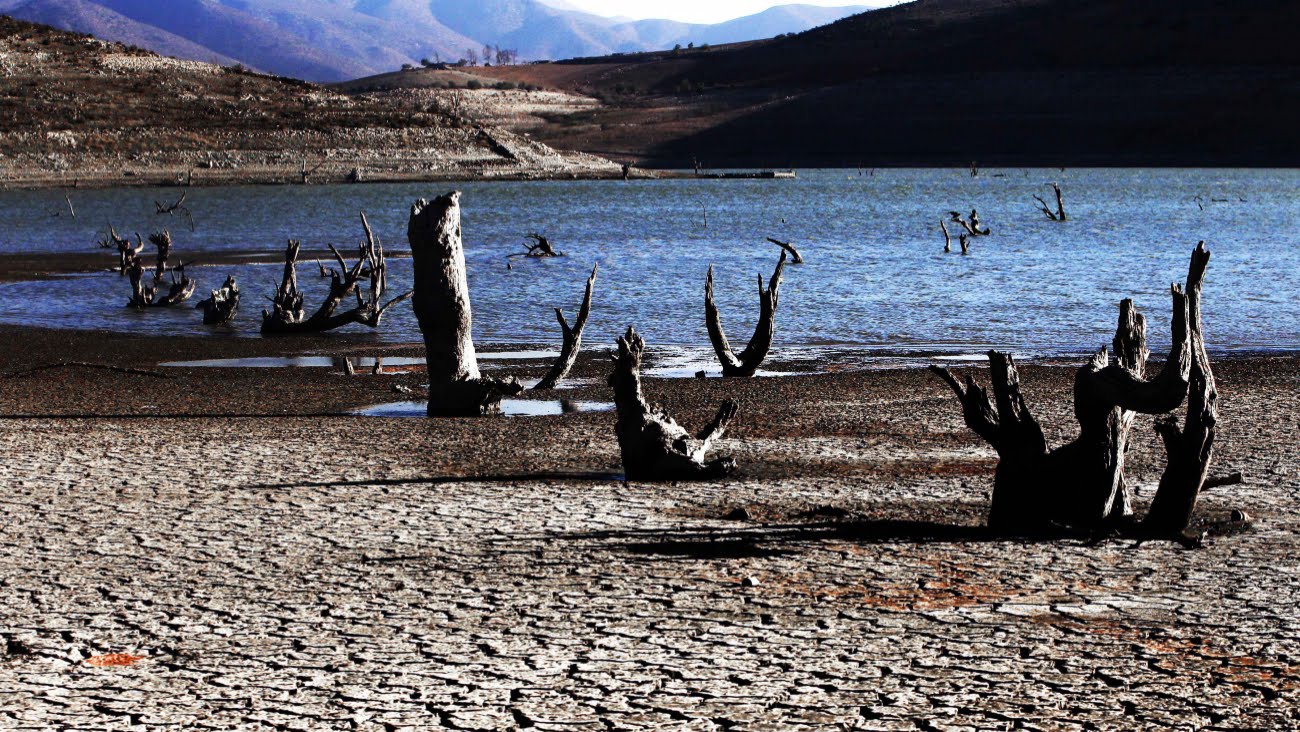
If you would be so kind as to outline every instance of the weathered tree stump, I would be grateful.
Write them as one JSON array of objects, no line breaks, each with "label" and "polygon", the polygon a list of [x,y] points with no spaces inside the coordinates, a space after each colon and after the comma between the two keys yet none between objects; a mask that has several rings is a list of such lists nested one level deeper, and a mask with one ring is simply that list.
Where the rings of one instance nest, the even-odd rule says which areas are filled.
[{"label": "weathered tree stump", "polygon": [[[1172,286],[1172,349],[1160,373],[1148,380],[1144,377],[1147,357],[1145,320],[1129,300],[1123,301],[1114,342],[1115,359],[1112,364],[1104,348],[1076,373],[1074,392],[1075,412],[1081,431],[1074,441],[1049,452],[1040,425],[1035,421],[1020,391],[1018,375],[1011,355],[994,351],[989,352],[993,399],[967,374],[964,387],[946,368],[931,367],[951,388],[961,403],[966,424],[994,447],[999,456],[989,517],[990,528],[1032,533],[1066,527],[1090,530],[1132,529],[1132,500],[1123,470],[1129,435],[1136,413],[1159,414],[1177,408],[1187,394],[1192,370],[1193,346],[1188,327],[1189,300],[1182,287]],[[1180,469],[1196,477],[1171,477],[1169,482],[1181,486],[1156,501],[1186,507],[1178,510],[1160,508],[1148,529],[1166,531],[1191,511],[1185,497],[1199,491],[1210,458],[1206,449],[1203,463],[1180,456]],[[1213,437],[1213,388],[1211,380],[1196,418],[1189,413],[1189,432],[1197,448]],[[1198,248],[1188,275],[1187,292],[1197,292],[1197,308],[1207,254]]]},{"label": "weathered tree stump", "polygon": [[118,270],[120,275],[127,275],[135,259],[142,253],[144,246],[143,241],[137,232],[137,243],[133,246],[128,237],[120,237],[110,223],[107,235],[98,241],[98,245],[102,248],[117,250],[119,259]]},{"label": "weathered tree stump", "polygon": [[762,275],[757,276],[760,305],[760,316],[753,335],[745,349],[737,356],[733,351],[723,330],[718,309],[714,303],[713,286],[713,268],[711,264],[706,277],[705,300],[706,324],[712,345],[721,364],[724,377],[750,377],[755,373],[769,352],[774,334],[774,318],[779,299],[779,292],[786,255],[783,251],[765,290]]},{"label": "weathered tree stump", "polygon": [[1217,409],[1218,395],[1210,362],[1205,345],[1201,307],[1202,281],[1211,254],[1201,241],[1192,256],[1187,282],[1187,293],[1191,347],[1191,362],[1185,423],[1180,431],[1176,418],[1171,415],[1157,421],[1155,426],[1162,439],[1168,459],[1155,496],[1141,527],[1144,533],[1151,538],[1181,538],[1188,527],[1201,490],[1205,487],[1217,429]]},{"label": "weathered tree stump", "polygon": [[471,331],[472,315],[464,258],[458,192],[452,192],[431,201],[419,200],[412,206],[408,223],[408,237],[412,251],[415,287],[412,302],[425,344],[429,381],[428,416],[475,416],[499,412],[502,395],[519,393],[523,387],[516,381],[485,378],[480,375]]},{"label": "weathered tree stump", "polygon": [[[139,256],[140,249],[132,249],[135,253],[130,255],[127,270],[133,294],[128,302],[128,307],[140,309],[155,307],[173,306],[186,300],[194,293],[197,283],[185,274],[185,268],[191,263],[185,263],[169,270],[168,265],[172,244],[171,234],[166,230],[149,235],[149,240],[158,248],[151,284],[145,285],[145,273],[143,261]],[[165,295],[159,296],[165,275],[170,278],[170,284]]]},{"label": "weathered tree stump", "polygon": [[714,420],[693,438],[657,405],[647,402],[642,391],[640,372],[645,343],[631,326],[625,335],[618,338],[618,348],[614,370],[609,378],[618,414],[615,428],[620,447],[626,477],[630,480],[694,480],[724,477],[736,469],[736,461],[730,457],[708,460],[706,456],[714,440],[720,439],[738,410],[737,402],[724,400]]},{"label": "weathered tree stump", "polygon": [[233,319],[238,309],[240,294],[234,277],[229,275],[221,288],[212,291],[210,297],[198,303],[195,307],[202,311],[203,323],[209,325],[217,325],[226,323]]},{"label": "weathered tree stump", "polygon": [[[328,245],[339,267],[328,271],[330,282],[329,293],[316,312],[309,317],[305,314],[304,297],[298,287],[296,266],[300,248],[300,241],[289,240],[285,252],[285,265],[280,285],[271,301],[272,310],[263,310],[262,334],[273,335],[316,333],[332,330],[351,323],[359,323],[374,328],[379,327],[383,314],[393,306],[413,296],[413,290],[380,305],[386,286],[386,265],[382,245],[373,234],[363,211],[360,216],[367,240],[360,246],[357,262],[350,268],[333,245]],[[340,312],[339,308],[347,298],[354,296],[356,300],[356,307]],[[369,278],[369,289],[364,297],[359,290],[363,278]]]},{"label": "weathered tree stump", "polygon": [[940,222],[940,226],[945,240],[944,253],[951,253],[951,237],[946,225],[946,223],[941,217]]},{"label": "weathered tree stump", "polygon": [[583,301],[572,328],[568,323],[561,308],[555,308],[555,314],[561,328],[563,341],[561,353],[552,367],[533,390],[546,390],[553,389],[559,381],[565,377],[576,361],[581,346],[583,330],[590,314],[594,284],[598,267],[594,265],[587,282]]}]

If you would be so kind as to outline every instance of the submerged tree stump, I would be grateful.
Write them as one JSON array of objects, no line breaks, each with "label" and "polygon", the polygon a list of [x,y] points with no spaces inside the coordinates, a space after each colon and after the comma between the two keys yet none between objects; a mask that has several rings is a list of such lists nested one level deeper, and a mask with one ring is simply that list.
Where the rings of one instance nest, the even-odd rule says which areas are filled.
[{"label": "submerged tree stump", "polygon": [[738,404],[732,400],[724,401],[714,419],[693,438],[659,406],[647,402],[642,391],[640,372],[645,342],[630,326],[625,335],[618,338],[618,350],[609,384],[613,388],[618,417],[615,428],[620,447],[625,474],[628,480],[690,480],[719,478],[732,473],[736,467],[736,461],[729,457],[707,460],[706,456],[714,441],[722,437],[728,425],[738,412]]},{"label": "submerged tree stump", "polygon": [[561,308],[555,308],[555,314],[562,331],[562,349],[560,355],[549,371],[533,389],[538,390],[546,390],[553,389],[559,381],[565,377],[576,361],[581,345],[583,331],[590,314],[594,284],[597,272],[597,265],[594,265],[586,284],[585,295],[574,323],[571,327],[565,318]]},{"label": "submerged tree stump", "polygon": [[464,257],[458,192],[452,192],[429,201],[420,199],[412,206],[408,223],[408,237],[412,251],[414,274],[413,306],[425,344],[429,383],[428,416],[475,416],[499,412],[501,396],[520,392],[523,387],[513,379],[508,381],[481,377],[471,333],[472,317]]},{"label": "submerged tree stump", "polygon": [[[172,306],[187,300],[196,289],[197,283],[185,274],[185,269],[191,262],[169,269],[169,259],[172,246],[171,234],[166,230],[149,235],[149,240],[158,248],[151,284],[145,284],[145,272],[143,260],[139,256],[140,249],[135,249],[126,260],[126,270],[132,289],[132,294],[127,306],[138,309]],[[171,279],[165,295],[160,296],[165,275]]]},{"label": "submerged tree stump", "polygon": [[[964,385],[944,367],[931,367],[957,395],[967,426],[992,445],[999,455],[988,522],[991,528],[1030,533],[1069,527],[1091,530],[1132,528],[1132,499],[1124,474],[1128,438],[1136,413],[1159,414],[1175,409],[1187,394],[1193,368],[1196,335],[1189,335],[1189,297],[1179,285],[1172,286],[1172,349],[1160,373],[1148,380],[1144,377],[1147,357],[1145,320],[1129,300],[1123,301],[1114,341],[1115,359],[1112,363],[1104,347],[1076,373],[1074,392],[1075,413],[1081,429],[1076,440],[1049,452],[1042,430],[1024,401],[1012,356],[994,350],[989,353],[993,400],[968,373]],[[1148,527],[1171,535],[1184,529],[1194,502],[1208,468],[1208,446],[1213,439],[1214,397],[1211,376],[1198,405],[1189,412],[1188,426],[1172,443],[1169,484],[1180,487],[1167,489],[1163,479]],[[1193,254],[1185,292],[1196,293],[1196,309],[1208,254],[1200,246]],[[1184,449],[1181,439],[1190,433],[1190,447]],[[1180,508],[1163,508],[1170,501]],[[1208,375],[1208,358],[1202,370]],[[1165,425],[1162,432],[1174,433]]]},{"label": "submerged tree stump", "polygon": [[210,297],[198,303],[195,307],[202,311],[203,323],[209,325],[217,325],[227,323],[233,319],[238,309],[240,293],[234,276],[228,276],[221,288],[212,291]]},{"label": "submerged tree stump", "polygon": [[755,373],[770,351],[775,328],[774,319],[779,299],[779,290],[787,254],[783,250],[775,269],[765,289],[762,276],[758,275],[758,288],[760,304],[760,316],[753,335],[746,347],[738,356],[734,353],[723,329],[718,310],[714,302],[713,269],[711,264],[706,277],[705,300],[706,326],[714,349],[721,364],[724,377],[750,377]]}]

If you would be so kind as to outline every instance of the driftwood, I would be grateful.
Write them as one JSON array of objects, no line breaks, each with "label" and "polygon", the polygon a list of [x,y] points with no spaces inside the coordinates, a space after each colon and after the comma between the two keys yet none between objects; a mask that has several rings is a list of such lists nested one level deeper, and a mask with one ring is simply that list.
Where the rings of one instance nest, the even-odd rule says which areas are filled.
[{"label": "driftwood", "polygon": [[1054,190],[1056,199],[1056,208],[1055,212],[1051,209],[1045,200],[1039,196],[1032,195],[1039,205],[1040,210],[1049,219],[1055,221],[1067,221],[1067,216],[1064,208],[1062,192],[1059,184],[1054,182],[1050,184]]},{"label": "driftwood", "polygon": [[940,222],[941,230],[944,236],[945,241],[944,252],[949,254],[951,251],[951,237],[946,225],[946,223],[941,217]]},{"label": "driftwood", "polygon": [[804,259],[795,247],[790,243],[778,240],[771,237],[767,237],[767,241],[780,247],[790,255],[792,264],[804,264]]},{"label": "driftwood", "polygon": [[737,463],[730,457],[706,460],[706,456],[714,440],[720,439],[738,410],[737,402],[730,400],[724,401],[714,419],[694,438],[658,406],[647,402],[642,391],[640,371],[645,342],[630,326],[625,335],[619,338],[614,370],[608,381],[613,390],[617,413],[616,430],[626,477],[630,480],[682,480],[718,478],[733,473]]},{"label": "driftwood", "polygon": [[412,251],[415,289],[412,303],[425,344],[429,384],[428,416],[474,416],[499,412],[501,396],[520,392],[523,387],[516,381],[485,378],[480,375],[471,331],[472,316],[463,250],[459,201],[460,193],[454,191],[431,201],[419,200],[412,206],[408,223],[408,237]]},{"label": "driftwood", "polygon": [[977,210],[972,209],[968,220],[958,212],[954,211],[949,211],[950,220],[961,225],[969,235],[973,237],[980,236],[986,236],[991,234],[991,229],[988,227],[981,228],[981,223],[979,219]]},{"label": "driftwood", "polygon": [[[383,315],[392,306],[410,298],[414,294],[413,290],[380,305],[386,289],[386,264],[381,242],[374,236],[364,212],[360,214],[367,241],[360,245],[357,262],[349,267],[334,245],[328,245],[339,267],[329,271],[330,284],[329,293],[316,312],[309,317],[305,314],[303,293],[298,289],[296,265],[301,242],[289,239],[285,254],[286,261],[280,285],[271,301],[272,309],[263,311],[262,334],[286,334],[317,333],[332,330],[351,323],[359,323],[375,328],[379,326]],[[357,303],[353,308],[338,312],[344,301],[354,296]],[[359,290],[363,279],[369,279],[369,287],[365,295]]]},{"label": "driftwood", "polygon": [[535,390],[546,390],[553,389],[559,381],[565,377],[576,361],[581,346],[583,330],[590,314],[594,284],[597,272],[597,265],[594,265],[586,284],[584,298],[573,325],[569,326],[561,308],[555,308],[555,314],[562,331],[563,342],[560,355],[552,367],[537,385],[532,388]]},{"label": "driftwood", "polygon": [[193,231],[195,227],[193,216],[189,208],[184,205],[188,192],[182,194],[178,200],[171,204],[165,205],[159,201],[155,201],[156,211],[156,215],[170,215],[178,211],[184,212],[188,219],[190,230]]},{"label": "driftwood", "polygon": [[519,257],[539,258],[564,256],[562,252],[556,251],[546,237],[536,232],[525,234],[524,238],[533,242],[532,244],[523,243],[526,251],[509,255],[510,258]]},{"label": "driftwood", "polygon": [[234,277],[229,275],[221,288],[212,291],[210,297],[198,303],[195,307],[202,311],[204,324],[213,325],[224,324],[233,319],[238,309],[240,294]]},{"label": "driftwood", "polygon": [[748,377],[753,375],[766,357],[771,347],[774,331],[774,318],[779,299],[779,292],[786,255],[783,251],[765,290],[762,276],[758,275],[758,287],[760,303],[760,316],[753,335],[745,349],[737,356],[733,351],[723,330],[718,310],[714,302],[713,289],[713,268],[711,264],[706,278],[705,299],[706,324],[712,344],[720,362],[724,377]]},{"label": "driftwood", "polygon": [[[1160,373],[1146,380],[1146,321],[1129,300],[1123,301],[1114,341],[1115,359],[1112,364],[1104,347],[1076,374],[1074,391],[1075,413],[1081,429],[1075,441],[1049,452],[1043,432],[1024,401],[1012,356],[992,350],[989,354],[993,399],[967,374],[964,385],[945,368],[931,367],[951,388],[961,403],[966,424],[997,450],[1000,459],[995,474],[993,498],[988,520],[990,527],[1015,532],[1041,532],[1064,526],[1089,530],[1133,530],[1131,494],[1123,474],[1129,434],[1136,413],[1161,414],[1177,407],[1187,394],[1195,360],[1201,361],[1189,332],[1189,297],[1178,285],[1172,286],[1172,349]],[[1203,397],[1193,398],[1183,436],[1201,450],[1184,449],[1181,437],[1172,444],[1170,467],[1153,504],[1156,516],[1143,530],[1144,535],[1157,531],[1169,537],[1184,530],[1209,462],[1208,440],[1213,441],[1213,379],[1207,379]],[[1193,254],[1185,292],[1196,293],[1197,308],[1208,253],[1200,246]],[[1179,508],[1163,509],[1162,505],[1171,502]],[[1208,374],[1207,358],[1202,369]],[[1161,426],[1162,434],[1173,431]]]}]

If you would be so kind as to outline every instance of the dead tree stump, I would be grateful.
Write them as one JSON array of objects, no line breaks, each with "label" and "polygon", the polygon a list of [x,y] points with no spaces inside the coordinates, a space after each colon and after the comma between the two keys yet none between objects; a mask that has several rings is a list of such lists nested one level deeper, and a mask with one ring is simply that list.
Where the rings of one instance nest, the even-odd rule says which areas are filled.
[{"label": "dead tree stump", "polygon": [[555,308],[555,314],[561,328],[563,341],[561,353],[552,367],[533,390],[546,390],[553,389],[559,381],[565,377],[576,361],[581,346],[583,330],[590,314],[594,284],[598,267],[594,265],[586,284],[584,298],[572,328],[568,323],[561,308]]},{"label": "dead tree stump", "polygon": [[479,371],[472,336],[472,316],[463,250],[459,202],[460,192],[452,192],[431,201],[419,200],[412,206],[408,223],[408,237],[412,251],[414,274],[413,306],[425,344],[429,381],[428,416],[475,416],[499,412],[502,395],[518,393],[522,388],[517,381],[483,378]]},{"label": "dead tree stump", "polygon": [[[272,335],[316,333],[332,330],[351,323],[360,323],[375,329],[379,326],[383,315],[389,308],[412,297],[413,290],[380,305],[386,289],[386,265],[382,245],[373,234],[363,211],[360,216],[367,240],[360,245],[357,262],[350,268],[333,245],[328,245],[339,267],[326,272],[330,279],[329,293],[316,312],[308,318],[305,313],[303,295],[298,288],[296,266],[300,248],[300,241],[289,240],[285,253],[285,264],[281,283],[272,299],[272,310],[263,310],[262,334]],[[340,312],[339,307],[350,297],[356,297],[356,307]],[[369,288],[364,296],[359,291],[363,278],[369,278]]]},{"label": "dead tree stump", "polygon": [[233,319],[238,309],[240,294],[234,276],[228,276],[222,287],[212,291],[209,298],[198,303],[195,307],[202,311],[203,323],[209,325],[217,325],[226,323]]},{"label": "dead tree stump", "polygon": [[[993,399],[967,374],[964,385],[944,367],[930,367],[949,385],[961,403],[966,424],[994,447],[999,456],[989,517],[989,527],[1015,532],[1035,533],[1063,526],[1089,530],[1132,528],[1131,493],[1123,473],[1128,437],[1136,413],[1161,414],[1177,407],[1188,393],[1194,351],[1188,329],[1189,301],[1182,287],[1172,286],[1172,349],[1160,373],[1150,379],[1144,378],[1147,357],[1145,320],[1129,300],[1124,300],[1114,341],[1115,359],[1112,363],[1104,348],[1075,374],[1074,402],[1080,433],[1074,441],[1049,452],[1040,426],[1034,419],[1020,391],[1019,378],[1010,354],[989,352]],[[1186,496],[1199,490],[1209,461],[1207,449],[1203,460],[1179,460],[1196,478],[1169,478],[1182,487],[1167,494],[1181,499],[1157,497],[1157,519],[1153,519],[1163,532],[1191,509],[1165,510],[1159,503],[1187,504]],[[1189,416],[1189,431],[1198,447],[1213,436],[1213,406],[1193,410],[1211,418]],[[1202,249],[1197,249],[1186,285],[1187,291],[1199,293],[1204,272]],[[1206,405],[1213,400],[1212,380],[1204,389]]]},{"label": "dead tree stump", "polygon": [[630,480],[694,480],[720,478],[732,473],[736,467],[736,461],[730,457],[706,460],[706,456],[714,440],[720,439],[738,410],[737,402],[730,400],[724,401],[714,419],[694,438],[658,406],[647,402],[642,391],[640,372],[645,342],[630,326],[625,335],[618,338],[618,350],[609,384],[613,388],[617,414],[616,430],[626,477]]},{"label": "dead tree stump", "polygon": [[762,276],[758,275],[758,288],[760,304],[760,316],[753,335],[745,349],[737,356],[733,351],[723,330],[718,309],[714,303],[713,286],[713,268],[711,264],[706,277],[705,302],[706,324],[713,347],[721,364],[724,377],[751,377],[769,353],[774,333],[774,318],[779,299],[779,290],[787,254],[783,251],[765,290]]},{"label": "dead tree stump", "polygon": [[[143,261],[139,256],[143,243],[130,254],[127,271],[132,289],[132,294],[127,306],[139,309],[172,306],[187,300],[193,293],[197,283],[185,274],[185,269],[191,262],[169,269],[168,265],[172,244],[171,234],[167,231],[150,234],[150,241],[158,248],[151,284],[145,285],[145,271]],[[170,284],[165,295],[159,296],[165,275],[170,278]]]}]

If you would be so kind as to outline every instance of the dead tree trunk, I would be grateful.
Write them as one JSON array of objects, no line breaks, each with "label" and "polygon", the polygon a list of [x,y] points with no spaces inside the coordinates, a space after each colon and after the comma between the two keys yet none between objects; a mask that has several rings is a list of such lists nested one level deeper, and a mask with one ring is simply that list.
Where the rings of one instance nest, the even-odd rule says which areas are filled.
[{"label": "dead tree trunk", "polygon": [[940,221],[940,226],[945,240],[944,253],[951,253],[951,237],[945,222],[942,218]]},{"label": "dead tree trunk", "polygon": [[172,244],[172,239],[169,231],[164,230],[161,232],[156,232],[151,234],[149,238],[150,242],[156,246],[157,250],[154,278],[160,280],[167,270],[167,264],[169,257]]},{"label": "dead tree trunk", "polygon": [[[1131,495],[1124,475],[1124,458],[1135,413],[1158,414],[1177,408],[1187,393],[1191,358],[1188,331],[1188,300],[1181,287],[1172,287],[1172,349],[1160,373],[1148,381],[1143,377],[1147,355],[1145,321],[1128,300],[1123,302],[1114,343],[1116,358],[1112,364],[1104,348],[1076,374],[1074,390],[1075,413],[1081,429],[1075,441],[1049,452],[1041,430],[1025,403],[1011,356],[997,352],[989,352],[994,401],[967,374],[965,387],[946,369],[932,366],[959,398],[967,425],[992,445],[999,455],[988,525],[1013,532],[1038,532],[1059,525],[1092,530],[1121,527],[1132,519]],[[1199,290],[1203,267],[1189,272],[1188,290]]]},{"label": "dead tree trunk", "polygon": [[536,390],[546,390],[553,389],[559,381],[563,379],[576,361],[581,346],[583,330],[590,314],[594,283],[597,272],[597,266],[593,266],[591,274],[587,280],[584,299],[572,328],[567,322],[560,308],[555,308],[555,315],[562,329],[563,343],[561,353],[554,365],[537,385],[532,388]]},{"label": "dead tree trunk", "polygon": [[790,243],[781,241],[771,237],[767,237],[767,241],[780,247],[790,255],[792,264],[803,264],[804,260],[796,248]]},{"label": "dead tree trunk", "polygon": [[1192,257],[1188,278],[1187,292],[1191,346],[1191,361],[1187,407],[1184,427],[1180,430],[1175,417],[1171,415],[1156,422],[1156,429],[1162,439],[1167,455],[1167,463],[1151,506],[1143,522],[1142,529],[1149,536],[1159,538],[1179,538],[1187,529],[1200,492],[1205,485],[1216,435],[1218,394],[1204,339],[1201,303],[1202,284],[1210,253],[1201,241]]},{"label": "dead tree trunk", "polygon": [[758,275],[758,285],[760,304],[760,317],[753,336],[739,356],[735,355],[723,330],[719,313],[713,299],[713,269],[711,265],[706,278],[705,304],[706,324],[712,344],[722,366],[723,376],[728,377],[749,377],[753,375],[766,357],[770,349],[774,333],[774,318],[779,298],[779,292],[786,255],[783,251],[765,290],[762,277]]},{"label": "dead tree trunk", "polygon": [[723,402],[715,419],[693,438],[658,406],[647,402],[642,392],[640,371],[645,342],[630,326],[625,335],[619,338],[615,369],[609,378],[609,384],[613,388],[618,417],[615,428],[620,447],[626,477],[630,480],[683,480],[719,478],[733,473],[737,463],[730,457],[706,460],[706,456],[714,440],[720,439],[739,409],[735,401],[729,400]]},{"label": "dead tree trunk", "polygon": [[498,412],[502,395],[517,393],[523,389],[517,382],[483,378],[479,372],[472,336],[472,316],[463,250],[458,191],[430,200],[419,199],[412,207],[408,224],[408,237],[412,251],[415,287],[412,303],[425,343],[429,381],[428,416],[474,416]]},{"label": "dead tree trunk", "polygon": [[1065,221],[1067,217],[1064,209],[1062,192],[1058,183],[1051,183],[1055,193],[1057,207],[1054,213],[1044,199],[1036,195],[1032,197],[1038,202],[1040,210],[1051,220],[1056,221]]},{"label": "dead tree trunk", "polygon": [[[415,291],[408,292],[380,306],[386,287],[386,264],[381,243],[373,234],[363,212],[361,218],[367,241],[360,246],[357,263],[350,268],[334,246],[329,247],[339,267],[329,271],[330,282],[329,293],[317,311],[310,317],[305,316],[303,294],[298,290],[296,268],[300,245],[298,241],[290,240],[286,249],[286,262],[281,283],[272,301],[272,311],[264,310],[261,332],[265,334],[292,334],[325,332],[352,323],[361,323],[373,328],[378,327],[384,314],[390,307],[411,297]],[[338,313],[339,307],[351,296],[356,297],[356,307]],[[368,277],[370,286],[366,295],[362,295],[359,288],[363,277]]]},{"label": "dead tree trunk", "polygon": [[234,277],[229,275],[222,287],[212,291],[210,298],[199,302],[195,307],[202,311],[204,324],[211,325],[217,325],[226,323],[233,319],[238,309],[240,293]]}]

